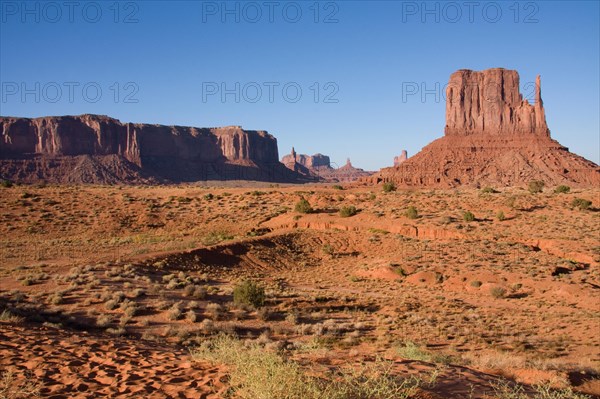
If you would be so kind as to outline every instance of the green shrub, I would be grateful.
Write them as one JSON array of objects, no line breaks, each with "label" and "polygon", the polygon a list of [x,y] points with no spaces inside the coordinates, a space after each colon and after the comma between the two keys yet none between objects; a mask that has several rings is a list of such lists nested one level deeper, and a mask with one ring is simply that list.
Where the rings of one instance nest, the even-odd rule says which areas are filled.
[{"label": "green shrub", "polygon": [[406,216],[410,219],[417,219],[418,217],[418,212],[415,206],[409,206],[406,212]]},{"label": "green shrub", "polygon": [[545,185],[544,181],[538,180],[533,180],[528,183],[528,188],[529,192],[533,194],[540,193],[542,192]]},{"label": "green shrub", "polygon": [[204,194],[204,199],[208,200],[212,200],[214,197],[214,195],[210,193],[209,193],[205,195]]},{"label": "green shrub", "polygon": [[557,187],[555,187],[557,188],[553,191],[558,194],[559,193],[569,193],[570,191],[570,187],[565,185],[561,185]]},{"label": "green shrub", "polygon": [[310,204],[305,198],[301,198],[298,203],[296,203],[295,207],[295,211],[299,213],[303,213],[305,214],[312,213],[313,209]]},{"label": "green shrub", "polygon": [[394,183],[392,182],[387,182],[383,184],[383,191],[387,193],[389,192],[396,191],[396,187]]},{"label": "green shrub", "polygon": [[471,222],[475,220],[475,216],[472,212],[468,211],[464,211],[462,217],[463,215],[463,220],[467,222]]},{"label": "green shrub", "polygon": [[343,206],[339,211],[340,216],[343,217],[349,217],[353,216],[357,214],[357,210],[355,206]]},{"label": "green shrub", "polygon": [[575,198],[571,203],[572,208],[577,208],[581,210],[586,210],[590,208],[592,204],[592,202],[588,200],[580,198]]},{"label": "green shrub", "polygon": [[477,288],[481,286],[482,284],[482,282],[478,280],[475,280],[470,283],[471,286]]},{"label": "green shrub", "polygon": [[505,216],[504,212],[500,210],[500,211],[497,212],[496,216],[497,220],[501,221],[505,220]]},{"label": "green shrub", "polygon": [[13,186],[13,183],[9,180],[4,179],[0,180],[0,186],[5,188],[9,188]]},{"label": "green shrub", "polygon": [[338,190],[344,190],[343,186],[339,185],[333,185],[332,188]]},{"label": "green shrub", "polygon": [[234,287],[233,293],[234,303],[241,305],[249,305],[258,308],[264,305],[266,297],[264,288],[256,283],[250,280],[245,280],[239,284]]}]

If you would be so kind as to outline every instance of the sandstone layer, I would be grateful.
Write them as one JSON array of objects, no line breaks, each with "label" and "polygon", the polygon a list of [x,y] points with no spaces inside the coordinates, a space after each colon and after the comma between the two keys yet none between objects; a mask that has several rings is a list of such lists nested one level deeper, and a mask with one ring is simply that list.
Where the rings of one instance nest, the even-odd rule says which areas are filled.
[{"label": "sandstone layer", "polygon": [[407,151],[405,150],[403,150],[401,154],[401,155],[394,157],[394,166],[398,166],[404,162],[408,159]]},{"label": "sandstone layer", "polygon": [[385,168],[370,178],[370,182],[377,183],[390,181],[402,186],[453,187],[461,185],[479,186],[484,185],[495,185],[508,186],[525,184],[534,179],[542,180],[548,185],[567,184],[577,186],[598,186],[600,182],[600,168],[596,164],[573,153],[552,138],[545,119],[545,112],[541,94],[540,76],[536,80],[535,101],[533,105],[523,98],[519,90],[519,74],[515,71],[496,68],[483,71],[460,70],[451,75],[447,91],[445,135],[426,146],[418,153],[403,163],[390,168]]},{"label": "sandstone layer", "polygon": [[300,177],[279,163],[276,138],[264,131],[243,130],[240,126],[205,128],[128,123],[123,123],[110,117],[97,115],[43,117],[34,119],[5,117],[0,118],[0,174],[1,178],[25,182],[44,181],[61,183],[180,182],[204,180],[242,180],[295,181]]}]

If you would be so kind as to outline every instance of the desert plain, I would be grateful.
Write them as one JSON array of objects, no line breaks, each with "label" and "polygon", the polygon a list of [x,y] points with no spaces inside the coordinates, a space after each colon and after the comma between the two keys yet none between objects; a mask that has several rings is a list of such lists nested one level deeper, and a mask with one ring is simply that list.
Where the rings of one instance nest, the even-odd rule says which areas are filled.
[{"label": "desert plain", "polygon": [[600,294],[599,189],[544,187],[541,193],[526,186],[441,189],[407,189],[358,183],[296,185],[236,182],[166,186],[16,185],[0,188],[0,314],[0,398],[224,398],[588,398],[600,396]]}]

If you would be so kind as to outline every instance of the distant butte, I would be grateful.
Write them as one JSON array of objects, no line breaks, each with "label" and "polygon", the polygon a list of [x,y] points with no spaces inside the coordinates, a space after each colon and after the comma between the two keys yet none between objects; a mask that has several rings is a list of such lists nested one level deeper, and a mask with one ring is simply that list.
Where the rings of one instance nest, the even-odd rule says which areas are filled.
[{"label": "distant butte", "polygon": [[568,184],[576,186],[600,186],[600,168],[594,163],[568,151],[566,147],[552,139],[546,122],[544,106],[541,95],[541,78],[536,77],[535,104],[529,104],[519,91],[519,76],[517,71],[495,68],[482,71],[460,70],[452,74],[446,92],[446,118],[445,135],[426,146],[421,151],[402,163],[381,170],[367,180],[373,183],[394,182],[400,186],[421,187],[454,187],[464,185],[478,186],[487,185],[511,186],[525,184],[532,180],[542,180],[548,185]]},{"label": "distant butte", "polygon": [[290,154],[285,155],[281,161],[286,167],[293,171],[301,174],[305,176],[327,182],[352,182],[369,176],[374,172],[369,172],[359,168],[355,168],[351,163],[349,158],[344,166],[337,168],[332,167],[329,156],[321,154],[309,155],[296,153],[295,149],[292,147]]}]

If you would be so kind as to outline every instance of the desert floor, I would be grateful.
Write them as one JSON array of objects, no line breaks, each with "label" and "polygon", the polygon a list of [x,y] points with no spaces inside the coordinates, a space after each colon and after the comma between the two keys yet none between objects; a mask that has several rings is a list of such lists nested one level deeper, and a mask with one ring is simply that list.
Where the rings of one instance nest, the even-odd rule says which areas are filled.
[{"label": "desert floor", "polygon": [[[533,398],[600,396],[600,217],[600,190],[571,189],[567,194],[554,193],[551,186],[538,195],[516,187],[487,193],[479,189],[382,191],[382,187],[286,186],[264,184],[252,187],[218,186],[169,186],[165,187],[21,186],[0,189],[0,397],[26,397],[73,398],[192,398],[251,397],[235,378],[235,366],[194,351],[222,333],[235,336],[247,346],[276,354],[315,378],[335,379],[338,371],[384,363],[393,378],[418,377],[420,386],[413,398],[520,398],[498,388],[504,380],[520,384],[509,389]],[[260,308],[233,303],[233,287],[248,278],[266,289],[266,304]],[[299,213],[294,208],[302,196],[312,205],[313,213]],[[541,396],[536,385],[561,389],[559,396]],[[584,210],[571,206],[575,197],[590,200],[594,205]],[[358,213],[344,218],[339,209],[354,206]],[[406,215],[410,205],[418,210],[416,219]],[[466,222],[464,212],[470,210],[476,219]],[[582,395],[565,393],[572,389]]]}]

